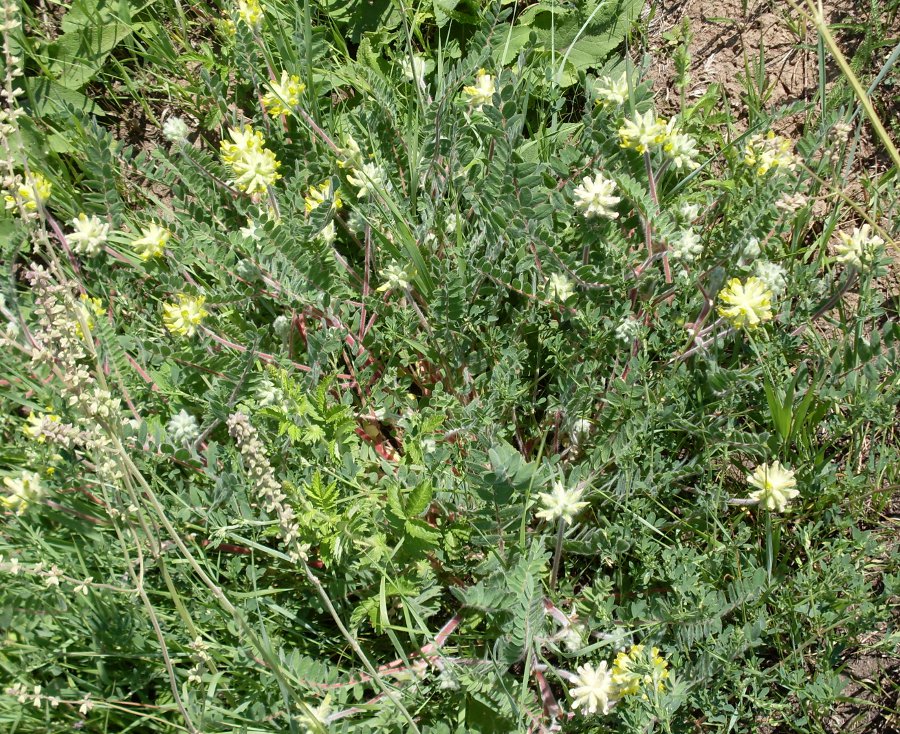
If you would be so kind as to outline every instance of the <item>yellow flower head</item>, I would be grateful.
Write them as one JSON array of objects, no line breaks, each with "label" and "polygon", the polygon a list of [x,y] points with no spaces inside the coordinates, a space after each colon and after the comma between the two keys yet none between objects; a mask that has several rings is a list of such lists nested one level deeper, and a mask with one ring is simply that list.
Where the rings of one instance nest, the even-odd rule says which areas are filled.
[{"label": "yellow flower head", "polygon": [[141,228],[140,232],[141,236],[132,241],[132,246],[142,260],[146,261],[154,257],[161,257],[172,233],[155,223],[150,223],[147,227]]},{"label": "yellow flower head", "polygon": [[642,114],[635,112],[634,118],[624,120],[623,125],[619,130],[620,146],[624,148],[630,148],[641,154],[648,151],[651,147],[665,142],[667,138],[667,125],[664,119],[656,117],[655,111],[651,109]]},{"label": "yellow flower head", "polygon": [[38,499],[44,493],[39,474],[24,469],[17,477],[4,477],[3,482],[7,492],[0,496],[0,504],[8,508],[15,510],[16,514],[22,514],[30,503]]},{"label": "yellow flower head", "polygon": [[756,134],[749,138],[744,149],[744,163],[755,170],[756,175],[761,177],[774,170],[795,170],[798,160],[791,150],[792,145],[791,141],[769,131],[766,135]]},{"label": "yellow flower head", "polygon": [[476,74],[475,81],[475,85],[465,86],[463,91],[469,98],[470,103],[475,109],[480,111],[484,105],[492,105],[495,88],[494,78],[482,68]]},{"label": "yellow flower head", "polygon": [[612,679],[617,688],[620,695],[633,695],[638,693],[642,685],[659,690],[663,689],[665,679],[669,678],[668,662],[662,657],[658,648],[652,647],[648,656],[645,652],[645,645],[638,644],[632,646],[628,652],[619,652],[615,658],[612,670]]},{"label": "yellow flower head", "polygon": [[238,0],[238,16],[241,21],[251,28],[255,28],[261,22],[264,12],[261,3],[257,0]]},{"label": "yellow flower head", "polygon": [[50,197],[52,193],[52,183],[40,172],[35,171],[19,181],[4,197],[6,210],[17,209],[21,205],[26,211],[33,212],[37,210],[39,205],[43,205]]},{"label": "yellow flower head", "polygon": [[49,412],[45,413],[40,413],[30,412],[27,418],[27,424],[22,429],[25,434],[31,438],[35,439],[40,443],[44,443],[46,439],[43,433],[44,426],[48,423],[57,423],[61,421],[60,416]]},{"label": "yellow flower head", "polygon": [[718,311],[733,327],[747,330],[755,328],[761,323],[772,319],[771,303],[772,291],[759,277],[751,276],[743,283],[737,278],[731,279],[719,294],[720,305]]},{"label": "yellow flower head", "polygon": [[793,471],[781,465],[779,461],[758,466],[747,478],[748,484],[758,489],[750,493],[750,498],[759,501],[760,505],[771,511],[784,512],[788,507],[789,502],[800,494],[796,487],[796,480]]},{"label": "yellow flower head", "polygon": [[184,294],[178,294],[176,303],[166,303],[163,307],[163,321],[166,328],[172,333],[190,337],[196,333],[197,328],[208,313],[203,307],[206,298],[202,296],[194,298]]},{"label": "yellow flower head", "polygon": [[626,73],[622,71],[622,74],[616,79],[606,76],[599,79],[594,88],[596,96],[595,104],[607,107],[622,105],[628,100],[629,92],[629,87]]},{"label": "yellow flower head", "polygon": [[342,208],[342,200],[340,194],[340,189],[333,190],[331,179],[328,179],[317,186],[311,187],[305,200],[305,207],[307,214],[331,199],[334,210]]},{"label": "yellow flower head", "polygon": [[229,134],[233,141],[222,140],[220,144],[222,161],[231,168],[234,175],[233,182],[238,189],[250,194],[259,194],[267,192],[267,187],[282,177],[277,171],[280,165],[273,152],[265,148],[265,140],[261,132],[255,130],[248,124],[241,129],[230,129]]},{"label": "yellow flower head", "polygon": [[284,114],[292,114],[292,108],[299,104],[299,95],[304,91],[305,86],[297,75],[288,75],[287,71],[282,71],[280,82],[270,82],[268,86],[270,90],[263,97],[263,104],[267,112],[274,117]]}]

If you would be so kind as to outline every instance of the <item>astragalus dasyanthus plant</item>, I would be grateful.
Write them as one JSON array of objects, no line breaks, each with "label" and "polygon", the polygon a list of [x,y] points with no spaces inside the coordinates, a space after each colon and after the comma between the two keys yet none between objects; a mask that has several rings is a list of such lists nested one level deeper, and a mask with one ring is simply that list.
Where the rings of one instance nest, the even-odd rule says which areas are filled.
[{"label": "astragalus dasyanthus plant", "polygon": [[819,119],[798,141],[773,132],[774,120],[753,120],[745,133],[733,131],[715,92],[664,120],[639,67],[620,57],[563,91],[532,49],[503,66],[489,53],[510,15],[491,10],[458,59],[421,45],[403,47],[383,66],[352,61],[319,37],[304,50],[285,42],[283,8],[240,0],[222,26],[219,77],[208,75],[207,117],[171,114],[160,128],[166,144],[138,154],[85,117],[77,136],[85,153],[33,155],[19,131],[35,126],[17,90],[13,9],[7,7],[3,285],[2,613],[3,727],[9,732],[281,732],[754,731],[760,725],[812,732],[841,695],[846,655],[896,651],[897,554],[872,522],[896,485],[897,329],[876,287],[893,247],[880,211],[847,200],[839,174],[851,127],[844,118]]}]

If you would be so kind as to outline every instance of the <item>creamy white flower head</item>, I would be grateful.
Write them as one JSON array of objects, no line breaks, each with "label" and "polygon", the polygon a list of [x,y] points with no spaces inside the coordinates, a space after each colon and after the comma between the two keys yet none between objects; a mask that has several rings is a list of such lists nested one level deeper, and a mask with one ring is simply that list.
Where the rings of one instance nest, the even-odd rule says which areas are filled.
[{"label": "creamy white flower head", "polygon": [[470,103],[474,109],[480,111],[484,105],[492,105],[495,88],[494,78],[483,69],[479,69],[476,75],[474,85],[464,87],[463,92],[469,97]]},{"label": "creamy white flower head", "polygon": [[741,251],[741,260],[748,263],[754,261],[761,253],[761,249],[759,239],[755,237],[751,237],[745,243]]},{"label": "creamy white flower head", "polygon": [[199,436],[200,432],[199,426],[195,418],[183,409],[177,414],[172,417],[166,427],[167,434],[173,443],[180,445],[191,442]]},{"label": "creamy white flower head", "polygon": [[574,289],[571,282],[565,275],[558,273],[554,273],[549,276],[546,286],[548,295],[552,299],[563,303],[574,295]]},{"label": "creamy white flower head", "polygon": [[169,141],[173,143],[181,143],[185,141],[190,132],[190,128],[187,124],[184,119],[178,116],[170,116],[165,121],[162,129],[164,137]]},{"label": "creamy white flower head", "polygon": [[748,484],[758,488],[750,493],[750,498],[759,502],[761,506],[771,511],[783,512],[787,509],[789,502],[800,494],[796,487],[796,480],[793,471],[782,466],[779,460],[775,462],[758,466],[747,478]]},{"label": "creamy white flower head", "polygon": [[867,223],[860,227],[856,227],[849,236],[846,232],[838,232],[840,241],[835,248],[837,255],[836,260],[859,269],[875,260],[884,244],[884,240],[879,236],[872,234],[871,226]]},{"label": "creamy white flower head", "polygon": [[699,154],[696,141],[691,135],[683,133],[678,126],[676,120],[672,118],[666,126],[665,139],[663,143],[663,149],[671,159],[673,167],[679,170],[693,170],[699,167],[699,163],[696,159]]},{"label": "creamy white flower head", "polygon": [[784,291],[786,285],[785,274],[785,270],[782,266],[767,260],[759,260],[756,264],[756,276],[772,291],[773,295],[778,295]]},{"label": "creamy white flower head", "polygon": [[629,87],[626,73],[622,72],[616,80],[608,76],[601,77],[595,85],[596,103],[606,106],[615,106],[622,105],[628,100],[629,92]]},{"label": "creamy white flower head", "polygon": [[567,489],[563,482],[557,480],[553,485],[552,493],[539,493],[538,497],[542,505],[543,509],[535,513],[537,517],[551,522],[562,517],[567,523],[572,523],[574,516],[590,503],[581,500],[583,493],[583,488],[577,488]]},{"label": "creamy white flower head", "polygon": [[670,245],[670,255],[673,259],[682,260],[686,262],[693,262],[698,257],[702,255],[704,248],[700,238],[696,231],[690,228],[680,230],[678,235]]},{"label": "creamy white flower head", "polygon": [[85,213],[81,213],[69,222],[75,231],[67,235],[67,239],[76,253],[92,256],[98,254],[107,240],[109,231],[109,224],[94,215],[88,217]]},{"label": "creamy white flower head", "polygon": [[616,186],[614,181],[605,177],[601,172],[595,172],[594,177],[584,177],[581,184],[574,189],[575,207],[581,211],[586,218],[601,217],[612,219],[618,218],[619,214],[611,209],[621,201],[621,197],[613,196]]},{"label": "creamy white flower head", "polygon": [[417,55],[413,55],[411,62],[409,56],[405,56],[401,62],[401,66],[404,76],[407,80],[415,82],[419,87],[424,87],[425,83],[425,79],[426,63],[424,57]]},{"label": "creamy white flower head", "polygon": [[612,679],[611,673],[607,668],[607,661],[602,661],[596,669],[589,663],[578,667],[569,692],[573,699],[573,707],[585,714],[595,714],[598,710],[605,714],[609,713],[610,708],[615,704],[617,698],[616,689]]},{"label": "creamy white flower head", "polygon": [[363,163],[361,167],[347,177],[348,182],[355,186],[358,190],[357,194],[359,198],[365,198],[373,191],[380,189],[384,189],[386,185],[384,169],[372,163]]}]

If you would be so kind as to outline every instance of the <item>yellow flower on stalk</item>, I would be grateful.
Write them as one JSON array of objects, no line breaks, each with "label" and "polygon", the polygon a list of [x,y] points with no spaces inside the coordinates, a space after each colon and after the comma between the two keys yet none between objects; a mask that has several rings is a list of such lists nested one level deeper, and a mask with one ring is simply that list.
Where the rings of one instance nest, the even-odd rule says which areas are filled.
[{"label": "yellow flower on stalk", "polygon": [[234,186],[248,194],[258,194],[265,193],[268,187],[282,176],[277,172],[280,165],[273,152],[265,147],[265,139],[260,131],[256,131],[249,124],[240,129],[228,129],[232,141],[222,140],[220,145],[222,161],[232,170]]},{"label": "yellow flower on stalk", "polygon": [[37,210],[39,205],[43,205],[52,195],[52,183],[40,172],[34,171],[23,179],[19,179],[12,189],[4,196],[6,210],[12,210],[18,208],[20,204],[26,211],[33,212]]},{"label": "yellow flower on stalk", "polygon": [[185,294],[178,294],[177,302],[163,304],[163,321],[166,328],[172,333],[190,337],[196,333],[197,327],[209,313],[203,308],[205,301],[205,297],[191,297]]},{"label": "yellow flower on stalk", "polygon": [[280,82],[269,82],[268,86],[270,90],[263,97],[262,101],[267,112],[274,117],[284,114],[292,115],[292,108],[299,104],[299,95],[304,91],[305,86],[297,75],[288,75],[287,71],[282,71]]},{"label": "yellow flower on stalk", "polygon": [[162,256],[166,245],[171,237],[171,233],[154,222],[145,227],[141,228],[140,232],[141,236],[131,242],[132,246],[139,256],[141,260],[146,261],[154,257],[158,257]]},{"label": "yellow flower on stalk", "polygon": [[798,161],[797,157],[791,150],[792,144],[790,140],[776,135],[770,130],[766,135],[756,134],[749,138],[744,149],[744,163],[754,169],[757,176],[761,177],[774,170],[795,170]]},{"label": "yellow flower on stalk", "polygon": [[635,112],[633,119],[625,119],[622,126],[619,130],[620,146],[624,148],[630,148],[642,154],[654,146],[665,142],[667,138],[667,125],[664,119],[656,117],[655,111],[651,109],[642,114]]},{"label": "yellow flower on stalk", "polygon": [[238,16],[241,21],[251,28],[255,28],[261,22],[264,12],[261,3],[257,0],[238,0]]},{"label": "yellow flower on stalk", "polygon": [[751,276],[743,283],[737,278],[731,279],[719,294],[720,305],[718,311],[733,327],[747,330],[754,329],[761,323],[772,319],[771,303],[772,291],[759,277]]},{"label": "yellow flower on stalk", "polygon": [[796,487],[796,479],[793,471],[783,466],[778,460],[772,463],[760,465],[747,478],[748,484],[758,489],[750,493],[749,498],[758,501],[761,506],[771,511],[784,512],[788,507],[789,502],[800,494]]},{"label": "yellow flower on stalk", "polygon": [[618,653],[614,661],[612,669],[612,679],[617,688],[620,695],[633,695],[638,693],[642,685],[651,688],[662,690],[664,686],[664,680],[669,677],[668,662],[662,657],[658,648],[652,646],[649,656],[645,654],[645,645],[640,644],[632,646],[628,652],[623,651]]},{"label": "yellow flower on stalk", "polygon": [[334,210],[342,208],[342,200],[340,194],[340,189],[333,189],[331,179],[327,179],[317,186],[311,187],[305,200],[305,209],[307,214],[311,212],[331,199]]},{"label": "yellow flower on stalk", "polygon": [[480,111],[484,105],[492,105],[495,88],[494,78],[482,68],[477,71],[475,78],[475,85],[465,86],[462,91],[469,97],[470,104],[477,110]]},{"label": "yellow flower on stalk", "polygon": [[24,469],[17,477],[4,477],[3,483],[7,490],[6,494],[0,496],[0,504],[15,511],[19,516],[23,513],[29,504],[38,499],[44,493],[39,474]]}]

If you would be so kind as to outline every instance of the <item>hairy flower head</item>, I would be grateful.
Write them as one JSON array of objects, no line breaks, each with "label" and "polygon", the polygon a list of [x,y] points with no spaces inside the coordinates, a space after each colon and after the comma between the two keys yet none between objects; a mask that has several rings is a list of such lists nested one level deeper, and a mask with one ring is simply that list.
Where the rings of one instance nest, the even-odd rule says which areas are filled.
[{"label": "hairy flower head", "polygon": [[617,186],[614,181],[605,177],[599,170],[592,179],[589,175],[583,178],[582,183],[574,189],[575,207],[581,211],[586,218],[599,217],[614,219],[620,215],[612,209],[622,198],[612,195]]},{"label": "hairy flower head", "polygon": [[139,237],[132,241],[132,246],[142,260],[146,261],[154,257],[158,257],[162,256],[166,245],[171,237],[171,233],[167,230],[155,223],[151,223],[147,226],[141,228]]},{"label": "hairy flower head", "polygon": [[740,329],[754,329],[761,323],[772,319],[771,304],[772,292],[760,278],[751,275],[743,284],[738,278],[731,279],[719,294],[720,305],[718,311],[733,327]]},{"label": "hairy flower head", "polygon": [[284,114],[292,114],[293,108],[299,104],[299,98],[305,87],[298,75],[288,75],[288,71],[282,71],[280,82],[268,82],[269,91],[263,97],[262,101],[267,112],[274,117]]},{"label": "hairy flower head", "polygon": [[595,104],[607,107],[618,106],[622,105],[628,100],[629,92],[629,87],[626,73],[622,72],[616,79],[606,76],[600,78],[594,86],[595,96]]},{"label": "hairy flower head", "polygon": [[564,303],[574,295],[574,289],[570,280],[564,275],[560,273],[552,273],[549,277],[546,284],[547,294],[553,300]]},{"label": "hairy flower head", "polygon": [[42,205],[48,201],[52,193],[52,184],[42,173],[35,171],[18,180],[4,196],[6,210],[14,210],[20,206],[28,212],[34,212]]},{"label": "hairy flower head", "polygon": [[750,499],[756,500],[765,508],[771,511],[784,512],[788,507],[789,502],[800,494],[796,487],[796,479],[793,471],[781,465],[778,460],[770,464],[764,464],[756,467],[752,474],[748,475],[747,480],[750,485],[757,488],[749,494]]},{"label": "hairy flower head", "polygon": [[667,140],[667,123],[661,118],[657,118],[655,111],[651,109],[642,114],[635,112],[633,119],[625,119],[619,130],[620,147],[632,149],[639,153],[643,153]]},{"label": "hairy flower head", "polygon": [[577,673],[574,677],[569,692],[573,699],[573,708],[579,709],[586,714],[594,714],[599,710],[606,715],[618,697],[611,673],[607,668],[607,662],[603,661],[595,669],[592,664],[588,663],[577,668]]},{"label": "hairy flower head", "polygon": [[756,175],[762,177],[771,171],[794,170],[797,164],[797,156],[791,151],[792,145],[790,140],[776,135],[770,130],[766,135],[756,134],[749,138],[744,149],[744,163],[754,169]]},{"label": "hairy flower head", "polygon": [[480,111],[484,105],[492,105],[495,91],[495,85],[494,78],[482,68],[476,73],[474,85],[464,87],[463,91],[469,98],[470,105],[475,109]]},{"label": "hairy flower head", "polygon": [[662,142],[663,151],[668,155],[672,162],[672,166],[677,170],[693,170],[699,167],[700,163],[696,160],[699,154],[696,140],[690,135],[682,132],[674,118],[666,125],[665,138]]},{"label": "hairy flower head", "polygon": [[72,219],[70,223],[75,230],[67,235],[67,239],[76,253],[92,256],[98,254],[107,240],[109,231],[109,224],[93,214],[90,218],[84,213],[80,213],[76,218]]},{"label": "hairy flower head", "polygon": [[880,250],[884,244],[884,240],[879,236],[872,234],[871,226],[867,223],[859,227],[854,228],[851,234],[842,231],[838,232],[840,242],[834,247],[837,254],[836,260],[859,269],[866,263],[870,263],[876,259]]},{"label": "hairy flower head", "polygon": [[199,425],[195,417],[186,412],[183,408],[180,412],[172,416],[166,426],[166,434],[173,444],[180,445],[194,441],[200,434],[200,430]]},{"label": "hairy flower head", "polygon": [[190,337],[196,333],[197,328],[208,313],[203,307],[205,302],[205,297],[192,297],[185,294],[178,294],[177,302],[163,304],[163,321],[166,328],[172,333]]},{"label": "hairy flower head", "polygon": [[6,493],[0,496],[0,504],[14,511],[18,514],[22,514],[29,504],[37,500],[44,493],[39,474],[32,471],[24,470],[17,476],[8,476],[3,478],[3,484],[6,489]]},{"label": "hairy flower head", "polygon": [[181,143],[185,141],[190,132],[190,128],[183,118],[176,116],[171,116],[166,119],[163,125],[162,131],[165,138],[172,143]]},{"label": "hairy flower head", "polygon": [[265,140],[261,131],[256,131],[248,124],[241,129],[229,129],[229,135],[232,141],[222,140],[220,144],[220,158],[233,172],[233,183],[240,190],[250,194],[266,193],[268,187],[281,178],[278,169],[280,165],[273,152],[265,147]]},{"label": "hairy flower head", "polygon": [[569,489],[560,481],[555,481],[553,485],[552,491],[548,493],[540,493],[538,497],[542,505],[543,509],[535,513],[538,518],[551,522],[561,518],[571,524],[576,514],[589,505],[588,501],[581,501],[584,489],[578,487]]}]

